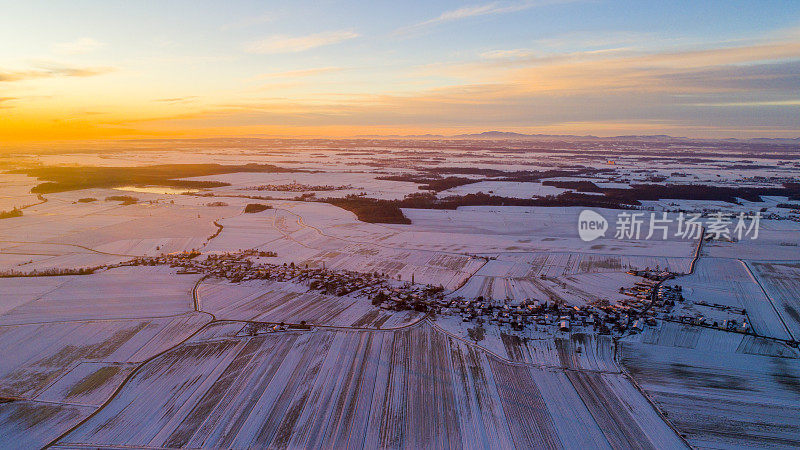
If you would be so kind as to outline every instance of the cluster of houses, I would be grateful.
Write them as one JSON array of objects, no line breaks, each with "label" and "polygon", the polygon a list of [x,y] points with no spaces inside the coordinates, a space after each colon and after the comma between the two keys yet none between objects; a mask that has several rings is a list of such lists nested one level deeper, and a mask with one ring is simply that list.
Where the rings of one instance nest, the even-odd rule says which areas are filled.
[{"label": "cluster of houses", "polygon": [[574,327],[590,328],[600,334],[623,333],[629,329],[642,329],[645,323],[655,325],[655,320],[651,318],[637,322],[638,316],[635,311],[621,308],[606,301],[601,301],[583,306],[567,306],[558,302],[551,302],[528,299],[514,303],[486,301],[482,296],[474,299],[466,299],[462,297],[447,297],[442,292],[432,295],[424,291],[414,294],[398,293],[385,292],[382,297],[372,300],[385,310],[407,310],[411,309],[436,315],[459,315],[464,322],[473,322],[479,324],[487,323],[510,327],[514,330],[520,331],[528,327],[555,327],[561,331],[568,332]]},{"label": "cluster of houses", "polygon": [[786,209],[785,211],[777,212],[770,212],[762,214],[762,219],[769,220],[787,220],[796,222],[800,222],[800,208],[795,209]]},{"label": "cluster of houses", "polygon": [[687,302],[687,306],[691,307],[691,310],[685,310],[677,312],[666,319],[686,324],[742,333],[752,333],[748,319],[746,309],[732,306],[715,303],[711,303],[701,300]]},{"label": "cluster of houses", "polygon": [[[700,326],[741,333],[751,333],[752,331],[747,320],[747,313],[745,309],[708,302],[702,300],[688,301],[683,297],[682,287],[678,285],[662,285],[663,281],[673,278],[674,274],[665,272],[630,271],[628,273],[643,277],[644,281],[636,283],[635,287],[630,289],[621,289],[620,291],[632,296],[638,301],[633,304],[624,301],[620,304],[633,307],[647,324],[656,322],[654,318],[691,325]],[[710,308],[724,312],[731,316],[739,317],[716,320],[696,312],[688,313],[686,308],[680,308],[680,312],[672,309],[676,306],[683,304],[694,308],[698,306]],[[634,330],[642,329],[634,322]]]},{"label": "cluster of houses", "polygon": [[269,184],[242,188],[246,190],[267,191],[294,192],[325,191],[347,190],[354,189],[351,185],[334,186],[332,185],[308,185],[295,182],[287,184]]},{"label": "cluster of houses", "polygon": [[[543,301],[532,299],[498,302],[479,297],[473,299],[450,295],[441,287],[417,284],[409,282],[402,283],[383,274],[303,267],[293,264],[276,264],[258,261],[262,258],[276,257],[274,252],[255,250],[208,254],[203,257],[196,251],[137,258],[117,265],[122,266],[151,265],[168,265],[178,269],[178,274],[198,274],[227,279],[233,282],[259,279],[300,283],[325,294],[340,296],[348,295],[369,298],[374,306],[387,310],[400,311],[414,310],[434,315],[457,315],[465,322],[490,323],[520,331],[528,327],[557,329],[566,333],[577,327],[603,334],[620,334],[641,332],[647,326],[656,326],[658,319],[745,333],[751,332],[746,319],[746,311],[731,311],[742,316],[742,321],[731,318],[718,322],[696,314],[674,314],[673,307],[684,302],[681,286],[662,284],[677,274],[661,270],[632,270],[627,273],[642,278],[632,287],[619,290],[629,298],[615,303],[602,299],[580,306],[568,306],[557,301]],[[732,308],[698,301],[689,304],[713,308]],[[256,330],[253,324],[251,332],[281,331],[284,327],[279,324],[275,330]]]},{"label": "cluster of houses", "polygon": [[326,294],[342,296],[346,295],[373,296],[385,289],[389,284],[388,278],[378,273],[366,273],[318,268],[301,267],[294,264],[276,264],[258,261],[259,258],[269,258],[277,256],[274,252],[250,249],[236,252],[212,253],[200,258],[200,253],[196,251],[168,254],[152,257],[140,257],[118,264],[118,266],[141,266],[166,265],[178,269],[178,274],[201,274],[212,277],[222,278],[235,282],[260,279],[264,280],[297,282],[306,285],[311,289],[321,291]]},{"label": "cluster of houses", "polygon": [[[683,315],[675,313],[674,306],[685,302],[681,285],[663,285],[665,281],[673,279],[677,275],[666,270],[630,270],[628,273],[642,278],[632,287],[619,290],[631,298],[613,303],[603,299],[580,306],[568,306],[558,302],[527,299],[520,301],[496,302],[479,297],[472,299],[448,296],[441,289],[423,288],[407,283],[402,286],[382,291],[372,298],[375,305],[388,310],[414,310],[436,315],[459,315],[464,322],[496,324],[520,331],[527,327],[556,329],[565,332],[580,328],[583,332],[591,330],[600,334],[612,334],[617,335],[642,332],[647,326],[656,326],[659,320],[709,327],[741,333],[751,333],[746,318],[746,311],[730,311],[743,315],[741,320],[729,319],[719,322],[711,321],[701,315]],[[708,305],[701,300],[690,304],[714,307],[724,307],[721,305]]]},{"label": "cluster of houses", "polygon": [[671,278],[675,275],[666,271],[631,271],[642,278],[642,282],[630,290],[631,300],[612,304],[606,300],[599,300],[583,306],[568,306],[556,301],[547,302],[534,299],[516,301],[495,302],[479,297],[473,299],[449,296],[440,288],[420,288],[408,283],[392,290],[385,290],[373,297],[373,304],[389,310],[414,310],[436,315],[459,315],[464,322],[491,323],[520,331],[528,327],[555,327],[561,331],[568,332],[574,327],[590,328],[594,331],[603,334],[643,331],[645,325],[656,325],[657,314],[675,303],[680,298],[680,288],[661,286],[662,282]]},{"label": "cluster of houses", "polygon": [[721,321],[716,321],[701,315],[700,316],[692,315],[681,315],[677,319],[669,317],[669,320],[678,322],[689,325],[692,325],[742,333],[751,333],[751,328],[745,317],[740,320],[732,319],[725,319]]}]

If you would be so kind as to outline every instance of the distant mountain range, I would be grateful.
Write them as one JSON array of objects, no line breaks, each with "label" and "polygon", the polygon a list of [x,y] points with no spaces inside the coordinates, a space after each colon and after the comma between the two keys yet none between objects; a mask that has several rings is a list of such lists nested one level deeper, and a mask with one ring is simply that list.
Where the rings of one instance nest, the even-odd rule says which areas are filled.
[{"label": "distant mountain range", "polygon": [[759,142],[777,144],[800,144],[800,138],[761,138],[739,139],[734,138],[720,139],[713,139],[677,137],[666,135],[624,135],[608,137],[601,137],[590,135],[562,135],[540,134],[526,134],[513,132],[495,131],[488,131],[479,133],[451,135],[430,134],[414,135],[361,135],[356,138],[393,139],[499,139],[509,139],[526,140],[549,139],[594,140],[615,140],[638,141],[724,141],[747,142]]}]

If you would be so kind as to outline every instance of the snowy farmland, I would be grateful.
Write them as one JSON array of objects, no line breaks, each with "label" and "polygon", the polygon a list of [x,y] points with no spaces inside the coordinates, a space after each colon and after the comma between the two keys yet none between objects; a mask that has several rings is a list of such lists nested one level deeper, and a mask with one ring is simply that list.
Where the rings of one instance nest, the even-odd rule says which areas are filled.
[{"label": "snowy farmland", "polygon": [[22,324],[38,322],[65,322],[77,320],[106,319],[119,319],[172,316],[192,311],[191,291],[198,277],[190,275],[177,276],[173,271],[158,267],[138,268],[120,268],[91,275],[55,277],[49,277],[45,283],[40,283],[38,279],[33,277],[19,279],[11,278],[0,278],[1,299],[5,305],[14,306],[0,316],[0,325]]},{"label": "snowy farmland", "polygon": [[711,304],[717,304],[746,310],[747,316],[752,327],[759,335],[783,339],[790,339],[789,331],[770,300],[764,293],[758,283],[751,275],[746,264],[740,260],[717,258],[701,258],[696,265],[694,274],[669,282],[682,285],[685,296],[695,302],[700,301]]},{"label": "snowy farmland", "polygon": [[800,338],[800,263],[763,263],[755,262],[750,264],[755,268],[759,280],[779,316],[781,322],[794,339]]},{"label": "snowy farmland", "polygon": [[[0,345],[14,352],[4,352],[4,357],[0,364],[0,397],[13,400],[0,405],[0,415],[4,416],[3,424],[4,436],[17,436],[16,444],[22,447],[38,447],[49,442],[95,410],[118,388],[132,368],[151,357],[179,343],[208,321],[207,315],[194,312],[173,317],[126,320],[92,320],[0,326]],[[20,408],[28,410],[30,414],[20,414]]]},{"label": "snowy farmland", "polygon": [[[164,447],[345,447],[483,447],[496,448],[523,447],[681,447],[683,441],[663,422],[643,397],[618,373],[549,370],[506,362],[476,347],[444,334],[424,323],[407,330],[383,332],[326,331],[276,334],[184,344],[141,367],[107,407],[57,442],[59,446],[130,445]],[[139,426],[144,417],[151,426]]]},{"label": "snowy farmland", "polygon": [[[23,205],[22,215],[0,221],[0,447],[40,448],[130,447],[411,448],[709,448],[800,445],[800,355],[795,345],[800,333],[800,253],[800,225],[779,205],[791,201],[787,196],[764,196],[762,201],[643,199],[641,213],[679,210],[765,211],[759,239],[708,241],[677,237],[673,226],[665,239],[615,239],[614,226],[619,209],[591,208],[610,222],[609,233],[589,243],[580,239],[577,226],[583,207],[497,206],[576,190],[550,186],[541,181],[593,182],[598,188],[631,191],[660,177],[682,184],[703,180],[721,187],[756,186],[745,169],[718,181],[719,161],[690,164],[678,174],[673,154],[653,160],[573,149],[558,153],[499,152],[497,143],[430,148],[415,142],[387,148],[377,141],[345,144],[310,142],[299,144],[276,143],[254,149],[192,143],[192,150],[39,155],[31,165],[142,167],[160,164],[275,164],[281,171],[227,173],[182,179],[180,183],[215,182],[207,185],[106,185],[42,194],[30,193],[41,180],[21,174],[0,174],[0,211]],[[436,198],[484,193],[504,198],[496,203],[445,209],[424,206],[399,209],[410,223],[368,223],[356,212],[301,196],[401,201],[411,194],[433,195],[423,184],[450,179],[476,181],[436,192]],[[543,173],[592,169],[599,173],[539,178]],[[791,166],[784,166],[778,175],[791,176]]]},{"label": "snowy farmland", "polygon": [[557,195],[567,190],[551,186],[545,186],[540,183],[526,182],[509,182],[487,181],[482,181],[469,184],[446,190],[439,194],[443,196],[450,195],[461,195],[479,193],[478,192],[516,198],[529,198],[537,196]]},{"label": "snowy farmland", "polygon": [[209,280],[198,286],[197,293],[199,309],[212,313],[217,319],[264,322],[305,322],[310,325],[334,326],[339,327],[388,329],[406,326],[420,320],[424,315],[413,311],[395,314],[375,308],[362,298],[328,295],[309,291],[306,286],[285,282],[270,282],[254,281],[237,284],[220,281]]},{"label": "snowy farmland", "polygon": [[482,267],[459,289],[453,294],[472,298],[480,296],[491,300],[523,300],[527,298],[556,299],[571,304],[582,304],[599,298],[613,301],[625,298],[618,291],[619,287],[634,283],[636,279],[625,272],[631,269],[660,268],[677,272],[689,272],[690,258],[663,258],[634,256],[549,252],[529,252],[523,253],[498,254],[495,259],[490,260]]},{"label": "snowy farmland", "polygon": [[[67,267],[89,267],[118,262],[134,256],[182,251],[200,247],[216,230],[213,222],[232,210],[225,208],[210,208],[195,204],[174,204],[164,201],[142,202],[126,206],[118,201],[103,201],[106,196],[119,195],[119,191],[105,190],[91,190],[51,195],[47,202],[25,209],[22,217],[0,221],[0,253],[4,256],[0,262],[0,269],[28,271]],[[81,198],[100,198],[90,203],[76,202]]]},{"label": "snowy farmland", "polygon": [[397,237],[399,232],[381,225],[360,223],[350,214],[332,206],[316,204],[309,205],[298,202],[279,202],[275,208],[261,213],[220,221],[224,228],[220,236],[212,241],[207,248],[211,251],[229,251],[245,248],[256,248],[275,251],[280,262],[293,262],[298,265],[364,272],[378,272],[403,280],[411,280],[413,275],[416,282],[454,288],[463,283],[485,261],[465,254],[403,245]]},{"label": "snowy farmland", "polygon": [[797,390],[800,385],[800,367],[797,350],[766,340],[711,330],[692,330],[683,325],[669,324],[657,334],[643,337],[644,343],[624,343],[621,348],[621,361],[637,382],[661,409],[665,411],[675,427],[681,431],[693,446],[714,448],[750,446],[767,447],[795,447],[800,444],[800,397]]},{"label": "snowy farmland", "polygon": [[262,186],[278,186],[296,183],[303,185],[319,185],[320,177],[315,173],[254,173],[246,174],[240,173],[188,178],[188,180],[205,181],[218,181],[230,183],[229,187],[220,188],[215,191],[218,195],[252,195],[267,196],[278,199],[292,199],[303,193],[313,193],[319,198],[332,197],[341,197],[357,194],[365,194],[371,197],[385,199],[401,199],[409,194],[419,192],[417,185],[410,182],[382,180],[377,180],[375,175],[367,173],[337,172],[327,172],[324,185],[347,188],[332,190],[305,190],[301,192],[284,191],[276,189],[253,189]]}]

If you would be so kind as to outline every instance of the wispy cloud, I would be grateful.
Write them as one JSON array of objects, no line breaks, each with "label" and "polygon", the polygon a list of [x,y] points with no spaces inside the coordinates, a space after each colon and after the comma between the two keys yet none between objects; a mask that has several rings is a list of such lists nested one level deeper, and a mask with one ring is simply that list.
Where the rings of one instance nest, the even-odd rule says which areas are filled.
[{"label": "wispy cloud", "polygon": [[19,99],[16,97],[0,97],[0,109],[7,108],[11,107],[12,106],[5,104],[8,102]]},{"label": "wispy cloud", "polygon": [[704,67],[670,70],[663,70],[657,76],[658,81],[686,90],[699,90],[716,92],[720,91],[731,92],[800,92],[800,79],[797,75],[800,71],[800,62],[796,61],[772,63],[766,63],[748,60],[746,64],[728,64],[710,67]]},{"label": "wispy cloud", "polygon": [[664,39],[656,39],[651,35],[643,33],[615,32],[607,32],[599,36],[583,33],[572,33],[534,41],[526,48],[501,49],[485,51],[479,54],[482,59],[499,63],[538,63],[545,62],[549,63],[585,57],[594,57],[628,53],[644,52],[645,48],[638,45],[643,42],[652,42],[657,40],[663,43]]},{"label": "wispy cloud", "polygon": [[54,64],[43,64],[36,68],[30,70],[16,71],[0,71],[0,82],[11,82],[28,80],[33,79],[59,77],[87,77],[104,74],[116,70],[110,67],[73,67]]},{"label": "wispy cloud", "polygon": [[497,15],[517,12],[539,6],[571,2],[576,0],[523,0],[525,1],[505,2],[494,2],[477,5],[467,6],[456,9],[443,12],[439,16],[396,30],[394,34],[399,35],[411,33],[429,27],[441,24],[480,16]]},{"label": "wispy cloud", "polygon": [[105,46],[105,44],[94,39],[85,37],[73,41],[54,44],[53,49],[55,52],[63,55],[74,55],[90,53],[99,49]]},{"label": "wispy cloud", "polygon": [[245,51],[250,53],[261,54],[290,53],[306,51],[315,48],[334,44],[359,37],[359,34],[351,30],[338,30],[318,33],[301,36],[293,36],[277,35],[249,43],[245,45]]},{"label": "wispy cloud", "polygon": [[745,102],[731,102],[709,103],[697,103],[691,104],[691,106],[708,107],[732,107],[736,108],[745,107],[754,107],[777,106],[800,107],[800,99],[796,99],[792,100],[759,101]]},{"label": "wispy cloud", "polygon": [[185,96],[183,97],[162,98],[154,100],[157,102],[170,103],[184,103],[193,101],[199,98],[198,96]]},{"label": "wispy cloud", "polygon": [[479,57],[490,60],[511,60],[530,57],[534,55],[534,51],[527,49],[511,49],[507,50],[494,50],[481,53]]},{"label": "wispy cloud", "polygon": [[[795,74],[799,71],[800,44],[779,41],[722,48],[614,51],[605,49],[545,56],[527,55],[525,51],[488,55],[474,66],[452,68],[466,75],[463,83],[437,88],[383,95],[354,92],[339,96],[315,95],[313,99],[294,97],[268,99],[256,98],[175,121],[164,121],[179,127],[229,127],[236,132],[294,127],[301,130],[324,127],[352,130],[359,127],[406,127],[417,130],[439,129],[455,126],[482,129],[498,127],[528,130],[614,134],[635,132],[678,133],[691,129],[693,134],[717,135],[773,133],[794,134],[799,128],[790,113],[798,106],[796,94],[800,88]],[[493,60],[490,56],[522,58],[519,62],[510,65]],[[476,75],[481,64],[487,66],[487,76]],[[292,73],[274,74],[277,79]],[[749,114],[742,114],[742,108],[748,108]]]}]

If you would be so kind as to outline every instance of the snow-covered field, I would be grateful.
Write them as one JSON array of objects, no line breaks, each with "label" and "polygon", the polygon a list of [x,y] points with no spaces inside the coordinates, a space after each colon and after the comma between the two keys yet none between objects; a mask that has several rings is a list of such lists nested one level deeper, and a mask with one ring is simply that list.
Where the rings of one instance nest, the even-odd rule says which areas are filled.
[{"label": "snow-covered field", "polygon": [[[261,196],[282,199],[292,199],[305,193],[314,193],[318,198],[337,197],[344,197],[348,195],[361,194],[374,198],[389,199],[402,199],[408,194],[420,192],[417,184],[403,181],[377,180],[376,175],[368,173],[338,172],[326,172],[323,183],[318,173],[239,173],[187,178],[188,180],[229,182],[230,186],[214,189],[216,195],[242,195]],[[255,190],[258,186],[271,185],[285,185],[294,183],[315,186],[332,186],[336,187],[351,186],[346,189],[295,192],[275,190]]]},{"label": "snow-covered field", "polygon": [[47,277],[42,282],[40,277],[14,278],[0,278],[0,301],[5,311],[0,316],[0,325],[22,324],[38,322],[65,322],[81,320],[144,318],[171,316],[192,311],[191,291],[199,277],[195,275],[176,275],[175,271],[160,267],[131,267],[119,268],[90,275]]},{"label": "snow-covered field", "polygon": [[537,196],[557,195],[568,190],[551,186],[546,186],[540,183],[527,182],[481,181],[479,182],[465,185],[443,191],[439,195],[439,196],[472,194],[482,192],[482,193],[515,198],[530,198]]},{"label": "snow-covered field", "polygon": [[[615,239],[614,225],[619,210],[593,209],[605,217],[610,227],[605,236],[589,243],[580,240],[578,233],[578,216],[585,208],[500,207],[478,206],[474,207],[462,207],[457,210],[431,210],[409,209],[404,211],[413,222],[416,233],[412,236],[428,236],[433,244],[444,250],[450,249],[478,253],[571,252],[635,256],[672,257],[692,257],[696,241],[675,238],[671,232],[668,240],[654,239],[646,240],[647,228],[643,226],[643,233],[640,239]],[[405,226],[391,225],[393,229],[403,230]]]},{"label": "snow-covered field", "polygon": [[344,447],[351,445],[369,447],[459,447],[528,448],[540,445],[576,448],[582,447],[683,446],[679,438],[657,415],[647,401],[619,374],[546,370],[507,362],[423,323],[409,330],[390,332],[351,332],[275,333],[262,336],[195,342],[178,347],[141,367],[106,408],[59,441],[64,445],[125,445],[168,447]]},{"label": "snow-covered field", "polygon": [[15,446],[19,448],[39,447],[54,440],[62,433],[96,410],[124,381],[124,373],[144,361],[184,340],[209,320],[206,314],[192,312],[173,317],[119,320],[87,320],[63,322],[8,325],[0,325],[0,346],[5,349],[0,364],[0,397],[14,401],[0,404],[0,415],[4,439],[15,437]]},{"label": "snow-covered field", "polygon": [[781,322],[786,326],[787,330],[795,340],[800,339],[800,263],[763,263],[755,262],[750,264],[754,268],[759,281],[764,288],[772,303],[776,312],[780,317]]},{"label": "snow-covered field", "polygon": [[797,350],[778,345],[770,341],[713,330],[688,330],[682,325],[670,324],[658,334],[644,337],[645,343],[624,343],[621,347],[621,362],[660,409],[667,413],[670,421],[684,434],[693,446],[715,448],[744,447],[795,447],[800,445],[800,399],[797,388],[800,384],[800,367]]},{"label": "snow-covered field", "polygon": [[[47,202],[25,209],[22,217],[0,220],[0,270],[30,271],[57,268],[80,268],[119,262],[135,256],[183,251],[201,247],[216,230],[213,222],[227,215],[240,214],[241,208],[215,208],[204,206],[194,198],[188,199],[195,203],[183,202],[168,203],[172,197],[182,198],[186,196],[148,196],[140,196],[140,203],[124,206],[118,201],[104,201],[107,196],[120,195],[120,191],[106,190],[85,190],[49,195]],[[81,198],[98,198],[88,203],[75,202]]]},{"label": "snow-covered field", "polygon": [[310,325],[321,325],[343,327],[388,329],[406,326],[421,319],[424,315],[413,311],[393,313],[375,308],[363,298],[327,295],[312,291],[302,285],[286,282],[270,282],[259,280],[250,281],[237,284],[220,281],[209,280],[198,286],[197,295],[200,309],[212,313],[218,319],[223,320],[227,319],[248,321],[306,323]]},{"label": "snow-covered field", "polygon": [[[284,143],[247,150],[232,142],[220,149],[187,142],[188,149],[37,155],[29,163],[120,167],[186,163],[269,164],[308,171],[293,173],[237,173],[191,178],[231,184],[180,196],[181,189],[87,189],[36,196],[29,191],[38,181],[21,174],[0,174],[0,211],[26,205],[22,217],[0,219],[0,273],[97,268],[91,275],[0,277],[0,445],[13,441],[15,447],[132,447],[587,448],[659,448],[800,445],[800,353],[789,344],[800,337],[799,223],[765,218],[757,240],[707,242],[693,265],[698,240],[677,238],[672,225],[668,239],[614,239],[614,226],[620,210],[592,208],[609,222],[607,235],[589,243],[580,239],[577,226],[582,207],[468,206],[453,210],[403,209],[411,225],[364,223],[353,213],[326,203],[293,201],[301,192],[252,190],[261,185],[352,186],[347,189],[315,192],[318,198],[363,194],[374,199],[399,199],[421,191],[417,182],[377,180],[383,175],[426,174],[480,178],[475,169],[505,172],[562,170],[579,166],[604,170],[585,178],[562,176],[553,180],[591,181],[604,188],[626,188],[659,176],[676,183],[706,182],[728,187],[760,185],[750,178],[772,176],[770,170],[740,170],[718,178],[727,159],[688,164],[677,172],[675,159],[654,160],[621,154],[610,162],[587,151],[497,153],[483,145],[429,149],[381,146],[379,142],[343,145],[310,141],[294,149]],[[643,280],[626,271],[652,269],[678,274],[666,285],[681,285],[685,300],[668,313],[675,316],[621,337],[603,334],[588,323],[560,332],[554,323],[531,322],[522,330],[492,322],[465,321],[456,313],[381,310],[364,295],[326,295],[293,281],[220,279],[165,266],[103,267],[138,257],[194,250],[205,256],[250,249],[277,254],[257,257],[259,263],[383,274],[396,285],[411,281],[442,288],[446,299],[480,297],[499,305],[531,299],[562,303],[561,315],[602,299],[615,306],[630,298],[619,291]],[[538,182],[485,180],[439,192],[438,197],[481,192],[520,199],[565,192]],[[644,208],[776,212],[787,197],[764,197],[762,202],[672,200],[642,201]],[[711,328],[709,323],[745,317],[751,329],[748,334]],[[703,326],[677,323],[683,314],[708,320]],[[270,210],[244,215],[248,203],[268,204]],[[134,205],[105,199],[120,194],[139,198]],[[278,322],[310,326],[273,331]],[[794,167],[786,164],[773,173],[790,177]],[[770,159],[751,158],[756,164],[770,164]]]},{"label": "snow-covered field", "polygon": [[756,280],[751,276],[745,263],[740,260],[716,258],[701,258],[695,266],[695,272],[689,276],[679,278],[669,283],[681,285],[683,289],[683,295],[688,299],[694,302],[701,301],[711,304],[716,304],[745,309],[751,326],[759,335],[784,339],[791,339],[787,329],[769,298],[764,294]]},{"label": "snow-covered field", "polygon": [[38,183],[36,179],[25,175],[11,174],[3,174],[0,178],[0,211],[8,211],[17,208],[21,208],[41,202],[36,195],[31,193],[30,189]]}]

